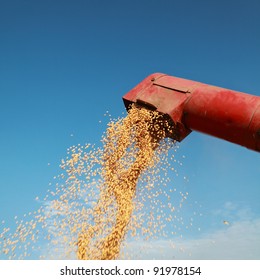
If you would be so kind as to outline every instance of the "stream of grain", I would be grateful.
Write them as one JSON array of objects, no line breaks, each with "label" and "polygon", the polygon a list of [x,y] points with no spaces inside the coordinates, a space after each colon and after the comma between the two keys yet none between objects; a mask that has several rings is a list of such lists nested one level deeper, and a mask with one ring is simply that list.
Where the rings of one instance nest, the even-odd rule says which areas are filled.
[{"label": "stream of grain", "polygon": [[[183,225],[182,219],[176,214],[176,208],[186,200],[188,193],[180,193],[181,198],[178,205],[173,205],[172,194],[177,190],[167,186],[170,180],[167,174],[168,170],[176,172],[173,166],[174,156],[169,158],[168,153],[170,149],[176,149],[174,141],[165,139],[167,134],[172,133],[173,126],[156,112],[134,106],[129,111],[127,117],[110,120],[107,129],[102,138],[102,148],[97,148],[91,144],[73,146],[68,149],[66,158],[62,159],[60,166],[62,173],[54,177],[54,182],[44,199],[36,198],[41,205],[38,210],[25,214],[23,219],[15,218],[15,229],[13,230],[3,224],[3,228],[0,237],[0,247],[3,254],[10,259],[30,259],[34,258],[49,259],[86,259],[109,260],[128,257],[123,255],[123,247],[127,246],[126,237],[137,238],[146,240],[154,236],[165,236],[176,234],[177,230],[177,221]],[[168,232],[167,223],[174,223],[176,231]]]}]

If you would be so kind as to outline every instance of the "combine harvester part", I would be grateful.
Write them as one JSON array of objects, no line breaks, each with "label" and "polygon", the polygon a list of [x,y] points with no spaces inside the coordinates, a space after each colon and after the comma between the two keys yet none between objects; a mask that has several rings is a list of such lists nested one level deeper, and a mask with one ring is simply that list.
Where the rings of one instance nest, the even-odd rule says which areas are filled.
[{"label": "combine harvester part", "polygon": [[128,110],[131,104],[135,103],[140,106],[160,112],[166,118],[171,118],[174,128],[174,135],[168,136],[180,142],[193,130],[208,134],[246,147],[252,150],[260,152],[260,97],[244,93],[185,79],[175,77],[160,73],[156,73],[149,76],[140,83],[125,95],[123,97],[124,104]]}]

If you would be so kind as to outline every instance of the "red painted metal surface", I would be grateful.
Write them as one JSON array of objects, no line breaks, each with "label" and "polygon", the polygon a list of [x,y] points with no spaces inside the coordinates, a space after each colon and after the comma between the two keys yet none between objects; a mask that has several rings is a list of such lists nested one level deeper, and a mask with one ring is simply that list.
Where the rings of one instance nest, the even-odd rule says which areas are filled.
[{"label": "red painted metal surface", "polygon": [[246,147],[256,151],[260,151],[260,97],[244,93],[205,84],[198,82],[175,77],[159,73],[156,73],[149,76],[143,81],[130,91],[123,97],[126,108],[133,102],[159,112],[172,119],[176,134],[169,136],[181,142],[193,129]]}]

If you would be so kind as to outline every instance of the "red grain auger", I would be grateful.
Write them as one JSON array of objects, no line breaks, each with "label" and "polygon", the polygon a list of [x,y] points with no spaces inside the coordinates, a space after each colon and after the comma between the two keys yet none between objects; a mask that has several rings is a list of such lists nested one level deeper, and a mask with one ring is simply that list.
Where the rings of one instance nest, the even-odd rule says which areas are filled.
[{"label": "red grain auger", "polygon": [[208,134],[246,147],[252,150],[260,152],[260,97],[228,89],[205,84],[199,82],[175,77],[160,73],[156,73],[149,76],[122,97],[127,110],[130,106],[130,104],[135,103],[146,108],[160,112],[166,118],[170,118],[174,127],[174,134],[168,136],[180,142],[193,130]]}]

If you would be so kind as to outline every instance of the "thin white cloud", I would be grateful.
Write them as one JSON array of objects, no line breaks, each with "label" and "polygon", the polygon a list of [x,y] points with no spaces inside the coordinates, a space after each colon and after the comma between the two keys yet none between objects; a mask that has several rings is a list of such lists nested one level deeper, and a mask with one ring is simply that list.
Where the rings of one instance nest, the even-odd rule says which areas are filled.
[{"label": "thin white cloud", "polygon": [[130,242],[124,252],[129,258],[146,259],[236,259],[260,259],[260,218],[248,221],[240,221],[236,222],[231,225],[224,228],[208,234],[196,239],[181,239],[161,240],[146,242]]},{"label": "thin white cloud", "polygon": [[246,203],[238,202],[233,202],[227,201],[218,209],[212,211],[212,215],[216,217],[218,217],[218,219],[227,220],[232,223],[234,222],[241,221],[249,221],[255,218],[255,216],[252,210],[249,205],[244,204]]},{"label": "thin white cloud", "polygon": [[[236,203],[227,201],[220,209],[213,212],[212,215],[223,221],[219,223],[218,228],[209,232],[201,232],[201,236],[194,238],[185,238],[185,234],[182,238],[163,239],[146,241],[126,241],[127,246],[122,251],[119,259],[195,259],[236,259],[247,259],[251,260],[256,259],[260,259],[260,217],[255,218],[250,208],[237,202]],[[48,252],[47,256],[51,256],[55,259],[73,258],[77,257],[73,253],[66,257],[61,254],[66,246],[63,242],[57,242],[62,244],[61,248],[53,248],[52,253]],[[51,206],[51,202],[44,202],[47,209]],[[224,218],[227,218],[228,224],[223,224]]]}]

